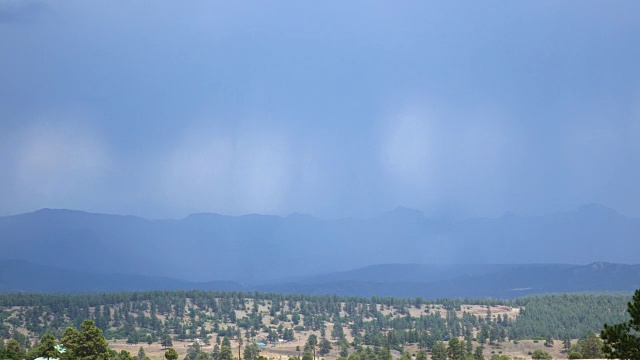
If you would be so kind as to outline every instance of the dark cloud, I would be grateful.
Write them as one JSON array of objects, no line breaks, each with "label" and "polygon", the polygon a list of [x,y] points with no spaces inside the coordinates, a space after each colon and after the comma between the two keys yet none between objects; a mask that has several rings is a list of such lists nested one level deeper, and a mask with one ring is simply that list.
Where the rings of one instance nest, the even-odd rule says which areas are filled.
[{"label": "dark cloud", "polygon": [[48,8],[46,2],[35,0],[25,0],[21,1],[17,0],[2,0],[0,3],[0,23],[22,23],[36,21]]},{"label": "dark cloud", "polygon": [[152,217],[180,217],[192,212],[210,211],[234,214],[252,212],[275,213],[305,212],[328,217],[369,215],[404,204],[438,216],[499,215],[506,211],[537,213],[567,209],[597,201],[629,215],[640,216],[640,192],[634,191],[640,177],[640,62],[638,2],[620,2],[603,7],[599,2],[563,3],[543,2],[464,4],[389,4],[384,2],[303,4],[294,2],[239,4],[209,3],[178,4],[167,2],[116,4],[109,2],[8,2],[0,2],[0,43],[8,45],[0,57],[0,164],[6,170],[0,174],[0,213],[7,214],[47,207],[67,207],[95,211],[139,214]]}]

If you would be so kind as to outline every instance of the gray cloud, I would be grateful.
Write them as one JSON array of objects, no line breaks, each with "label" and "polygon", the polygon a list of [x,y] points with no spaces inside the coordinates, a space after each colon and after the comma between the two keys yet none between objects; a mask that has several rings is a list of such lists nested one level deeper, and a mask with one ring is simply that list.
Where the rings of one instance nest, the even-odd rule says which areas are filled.
[{"label": "gray cloud", "polygon": [[18,23],[31,22],[37,20],[48,8],[45,2],[37,0],[2,0],[0,3],[0,23]]},{"label": "gray cloud", "polygon": [[418,4],[346,3],[304,5],[296,2],[239,4],[155,2],[153,8],[144,4],[25,2],[0,2],[0,42],[11,50],[0,55],[0,166],[9,170],[0,174],[0,215],[50,206],[161,217],[180,217],[192,212],[209,211],[233,214],[255,212],[281,214],[303,212],[328,217],[372,215],[399,205],[414,207],[434,216],[498,216],[504,212],[541,213],[569,209],[584,203],[599,202],[633,216],[640,216],[640,193],[634,190],[640,178],[640,81],[637,13],[640,5],[630,2],[602,5],[588,0],[580,5],[545,3],[463,5],[447,3]]}]

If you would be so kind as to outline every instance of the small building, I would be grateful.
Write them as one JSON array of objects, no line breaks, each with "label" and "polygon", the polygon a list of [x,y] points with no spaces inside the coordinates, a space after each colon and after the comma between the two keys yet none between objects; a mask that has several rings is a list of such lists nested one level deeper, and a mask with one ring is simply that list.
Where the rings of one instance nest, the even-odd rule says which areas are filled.
[{"label": "small building", "polygon": [[261,348],[266,348],[267,344],[266,346],[266,343],[260,342],[259,341],[256,345]]}]

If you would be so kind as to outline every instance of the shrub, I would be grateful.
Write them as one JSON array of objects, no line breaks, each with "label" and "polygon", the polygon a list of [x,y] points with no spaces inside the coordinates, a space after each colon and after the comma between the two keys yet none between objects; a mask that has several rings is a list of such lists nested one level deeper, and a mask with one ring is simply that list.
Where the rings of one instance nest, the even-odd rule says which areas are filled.
[{"label": "shrub", "polygon": [[552,358],[550,354],[542,350],[538,349],[531,354],[532,359],[541,360],[551,360]]}]

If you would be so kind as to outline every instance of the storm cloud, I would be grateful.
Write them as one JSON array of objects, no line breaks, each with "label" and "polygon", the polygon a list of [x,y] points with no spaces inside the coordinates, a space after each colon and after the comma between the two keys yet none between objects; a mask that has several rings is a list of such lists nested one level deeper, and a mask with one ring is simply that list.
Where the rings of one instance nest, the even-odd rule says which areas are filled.
[{"label": "storm cloud", "polygon": [[48,207],[67,208],[159,218],[179,218],[195,212],[287,214],[297,212],[324,217],[370,216],[400,205],[415,208],[435,217],[499,216],[507,211],[536,214],[567,210],[586,203],[601,203],[629,216],[640,217],[640,73],[640,5],[636,2],[485,2],[481,3],[299,2],[53,2],[0,0],[0,216]]}]

